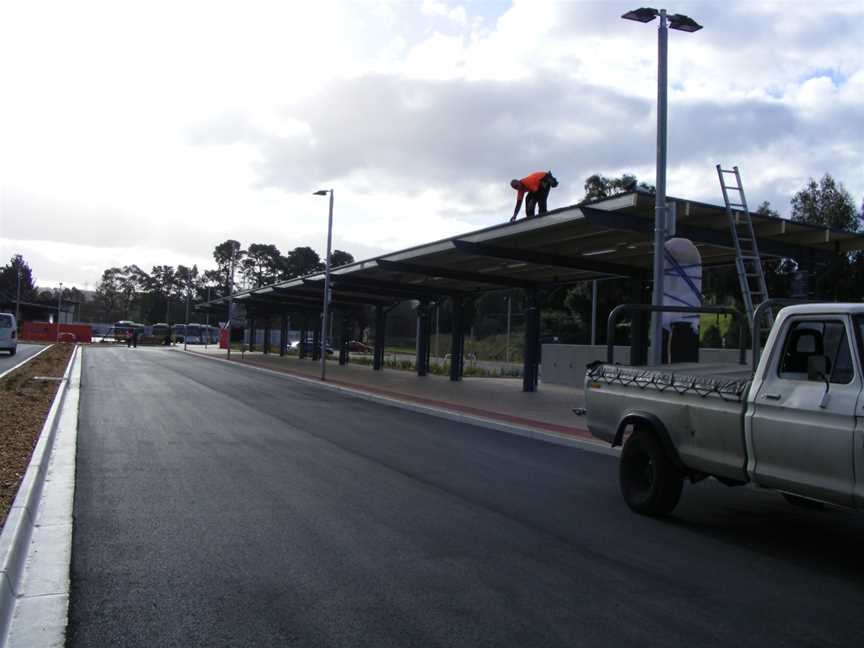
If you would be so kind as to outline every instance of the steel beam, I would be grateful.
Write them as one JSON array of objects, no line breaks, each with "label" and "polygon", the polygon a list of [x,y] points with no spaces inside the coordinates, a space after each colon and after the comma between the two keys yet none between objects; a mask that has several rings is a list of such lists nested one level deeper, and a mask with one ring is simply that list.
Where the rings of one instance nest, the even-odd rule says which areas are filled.
[{"label": "steel beam", "polygon": [[[636,232],[648,235],[653,232],[652,221],[643,216],[627,213],[607,211],[585,207],[580,208],[590,224],[609,229]],[[718,230],[690,225],[679,221],[676,225],[676,233],[678,237],[690,239],[695,243],[701,243],[728,248],[734,254],[735,246],[729,231]],[[757,237],[757,244],[760,251],[770,255],[789,257],[796,259],[804,258],[813,248]]]},{"label": "steel beam", "polygon": [[614,263],[605,262],[583,257],[574,257],[549,253],[535,250],[527,250],[503,247],[454,239],[453,244],[458,251],[469,254],[523,262],[531,264],[572,269],[626,277],[634,274],[637,270],[630,266]]},{"label": "steel beam", "polygon": [[335,275],[331,279],[337,288],[344,287],[349,291],[353,289],[360,291],[373,292],[383,295],[413,299],[427,298],[432,300],[453,294],[459,294],[459,291],[447,290],[437,290],[433,287],[413,285],[404,283],[367,278],[358,278]]},{"label": "steel beam", "polygon": [[439,277],[457,280],[519,288],[530,288],[536,283],[517,278],[444,268],[404,262],[391,261],[380,259],[376,261],[383,270],[422,275],[432,277]]}]

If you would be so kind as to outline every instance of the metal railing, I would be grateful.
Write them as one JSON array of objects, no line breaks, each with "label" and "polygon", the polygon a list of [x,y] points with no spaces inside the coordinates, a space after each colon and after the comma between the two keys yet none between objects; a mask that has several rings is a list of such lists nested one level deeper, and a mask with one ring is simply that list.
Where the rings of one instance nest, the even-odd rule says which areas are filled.
[{"label": "metal railing", "polygon": [[[728,307],[709,306],[693,307],[661,306],[654,306],[650,304],[621,304],[613,309],[610,313],[607,320],[607,363],[614,364],[614,357],[615,327],[622,314],[629,312],[644,312],[710,314],[726,314],[731,315],[738,321],[739,329],[739,364],[746,364],[745,332],[747,328],[747,321],[743,314],[736,309]],[[635,333],[631,331],[631,339]],[[754,322],[757,321],[754,315]]]}]

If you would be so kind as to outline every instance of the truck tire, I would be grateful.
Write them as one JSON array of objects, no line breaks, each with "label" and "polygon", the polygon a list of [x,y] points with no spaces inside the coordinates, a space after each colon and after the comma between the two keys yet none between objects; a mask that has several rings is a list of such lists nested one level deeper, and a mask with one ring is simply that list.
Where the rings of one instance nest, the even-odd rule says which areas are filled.
[{"label": "truck tire", "polygon": [[637,429],[628,439],[623,448],[619,465],[619,481],[623,497],[630,508],[641,515],[660,516],[670,513],[676,506],[680,498],[683,485],[683,477],[681,472],[664,450],[656,436],[650,432]]}]

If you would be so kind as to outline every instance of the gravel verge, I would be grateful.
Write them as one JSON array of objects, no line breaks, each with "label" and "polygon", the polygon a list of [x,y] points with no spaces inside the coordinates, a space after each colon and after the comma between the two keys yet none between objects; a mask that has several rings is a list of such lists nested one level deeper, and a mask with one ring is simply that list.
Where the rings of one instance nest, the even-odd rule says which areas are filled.
[{"label": "gravel verge", "polygon": [[0,379],[0,527],[5,523],[6,517],[18,490],[22,478],[27,468],[30,458],[70,357],[75,347],[70,344],[59,344],[52,347],[18,369]]}]

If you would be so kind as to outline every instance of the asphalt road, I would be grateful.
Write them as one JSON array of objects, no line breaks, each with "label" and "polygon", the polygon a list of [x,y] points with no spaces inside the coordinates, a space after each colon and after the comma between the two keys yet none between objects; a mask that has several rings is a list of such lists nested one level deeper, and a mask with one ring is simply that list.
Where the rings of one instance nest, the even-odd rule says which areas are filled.
[{"label": "asphalt road", "polygon": [[43,349],[45,345],[18,343],[15,356],[11,356],[5,351],[0,351],[0,374],[10,369]]},{"label": "asphalt road", "polygon": [[356,399],[286,379],[167,349],[85,349],[77,467],[68,646],[498,646],[863,646],[864,637],[864,516],[844,511],[810,511],[789,506],[777,495],[705,482],[688,488],[674,517],[659,521],[631,514],[618,495],[615,458],[441,420]]}]

